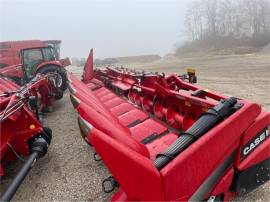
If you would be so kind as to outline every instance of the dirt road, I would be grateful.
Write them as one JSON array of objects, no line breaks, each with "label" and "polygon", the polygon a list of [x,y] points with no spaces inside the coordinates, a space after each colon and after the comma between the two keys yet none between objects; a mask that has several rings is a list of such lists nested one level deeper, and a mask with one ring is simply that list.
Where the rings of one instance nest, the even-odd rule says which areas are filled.
[{"label": "dirt road", "polygon": [[[55,112],[48,114],[44,117],[45,125],[53,128],[53,140],[47,156],[39,160],[38,162],[27,177],[14,198],[14,200],[33,201],[72,200],[95,201],[108,200],[111,196],[103,193],[101,187],[101,181],[109,175],[102,163],[93,161],[93,152],[80,136],[76,120],[76,115],[70,103],[67,93],[63,99],[55,104]],[[123,66],[135,68],[146,69],[153,71],[158,71],[184,73],[186,67],[196,67],[199,84],[209,89],[223,93],[233,95],[251,100],[261,104],[265,110],[270,111],[270,55],[265,54],[263,55],[227,56],[216,56],[192,57],[180,59],[161,60],[150,64],[128,64]],[[236,199],[238,201],[268,201],[270,192],[270,184],[269,182],[251,193]],[[9,169],[8,175],[1,180],[1,191],[6,187],[11,177],[15,175],[17,168],[21,164],[18,162]],[[83,69],[70,67],[69,69],[79,75]]]}]

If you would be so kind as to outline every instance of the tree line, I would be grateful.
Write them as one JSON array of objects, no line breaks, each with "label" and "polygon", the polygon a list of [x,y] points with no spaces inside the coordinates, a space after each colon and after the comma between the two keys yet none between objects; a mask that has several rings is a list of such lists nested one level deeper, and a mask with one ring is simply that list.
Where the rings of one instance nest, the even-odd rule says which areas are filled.
[{"label": "tree line", "polygon": [[229,39],[232,44],[238,45],[263,46],[270,42],[270,0],[195,0],[190,5],[187,10],[185,22],[186,26],[186,30],[191,42],[190,44],[194,44],[221,46],[225,44],[220,41],[227,43]]}]

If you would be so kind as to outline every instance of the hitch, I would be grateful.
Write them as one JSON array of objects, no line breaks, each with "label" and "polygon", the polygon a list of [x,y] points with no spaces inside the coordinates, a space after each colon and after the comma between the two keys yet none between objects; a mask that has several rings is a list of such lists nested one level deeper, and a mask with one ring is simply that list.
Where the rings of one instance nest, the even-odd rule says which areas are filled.
[{"label": "hitch", "polygon": [[39,135],[33,139],[33,141],[29,143],[31,153],[30,155],[24,164],[11,183],[1,197],[0,201],[10,201],[23,181],[26,176],[34,165],[37,159],[43,157],[47,152],[48,147],[51,141],[52,136],[52,132],[51,129],[44,127],[44,132]]}]

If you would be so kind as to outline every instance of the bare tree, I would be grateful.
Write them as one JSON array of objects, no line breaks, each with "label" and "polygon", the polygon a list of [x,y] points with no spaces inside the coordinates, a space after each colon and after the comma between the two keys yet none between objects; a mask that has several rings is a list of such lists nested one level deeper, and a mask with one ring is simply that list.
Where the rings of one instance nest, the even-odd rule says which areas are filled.
[{"label": "bare tree", "polygon": [[254,36],[264,34],[266,35],[270,33],[270,0],[197,0],[192,3],[187,11],[186,18],[186,23],[191,40],[194,41],[202,40],[212,38],[228,37],[240,38],[244,36]]},{"label": "bare tree", "polygon": [[259,2],[260,18],[262,29],[263,32],[265,33],[269,33],[270,31],[270,0],[262,0],[260,1]]},{"label": "bare tree", "polygon": [[188,31],[191,35],[191,37],[192,41],[199,40],[203,38],[203,12],[201,4],[201,1],[196,1],[192,3],[187,12],[186,17],[186,25],[188,29]]},{"label": "bare tree", "polygon": [[218,5],[217,0],[206,0],[201,2],[205,5],[206,19],[208,24],[208,28],[210,35],[216,36],[217,34],[217,21]]}]

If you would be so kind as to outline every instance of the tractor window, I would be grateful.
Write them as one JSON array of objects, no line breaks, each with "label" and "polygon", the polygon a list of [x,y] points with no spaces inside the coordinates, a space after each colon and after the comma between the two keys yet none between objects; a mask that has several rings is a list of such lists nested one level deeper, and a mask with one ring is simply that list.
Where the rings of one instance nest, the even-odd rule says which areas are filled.
[{"label": "tractor window", "polygon": [[23,63],[25,72],[25,76],[28,78],[32,78],[35,74],[36,69],[39,64],[43,61],[43,56],[41,50],[42,49],[31,49],[27,50],[27,49],[23,51]]},{"label": "tractor window", "polygon": [[57,59],[59,60],[60,58],[60,49],[59,45],[56,45],[54,49],[55,54]]},{"label": "tractor window", "polygon": [[55,57],[54,56],[51,48],[43,48],[44,61],[50,61],[55,60]]},{"label": "tractor window", "polygon": [[32,61],[30,62],[34,61],[38,61],[43,60],[43,57],[40,49],[30,49],[28,50],[24,50],[24,62],[26,63]]}]

